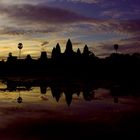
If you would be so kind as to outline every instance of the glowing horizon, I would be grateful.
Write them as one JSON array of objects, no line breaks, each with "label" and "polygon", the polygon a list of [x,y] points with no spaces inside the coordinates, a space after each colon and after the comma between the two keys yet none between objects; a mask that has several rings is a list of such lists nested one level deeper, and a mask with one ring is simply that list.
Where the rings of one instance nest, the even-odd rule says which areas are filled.
[{"label": "glowing horizon", "polygon": [[24,57],[28,54],[35,58],[40,56],[40,52],[43,49],[47,51],[49,55],[53,47],[58,43],[60,44],[62,52],[64,51],[68,38],[70,38],[73,44],[73,48],[75,52],[79,48],[82,50],[85,44],[87,44],[90,50],[97,56],[103,57],[108,55],[113,52],[113,44],[119,44],[119,51],[123,53],[129,53],[140,52],[140,35],[139,37],[140,29],[140,9],[139,11],[140,2],[137,0],[132,1],[130,0],[112,0],[108,2],[107,0],[68,0],[34,0],[30,1],[24,0],[2,0],[0,3],[0,47],[1,49],[0,58],[5,59],[11,51],[13,55],[18,55],[18,50],[17,46],[19,42],[23,43],[24,47],[22,50],[22,57]]}]

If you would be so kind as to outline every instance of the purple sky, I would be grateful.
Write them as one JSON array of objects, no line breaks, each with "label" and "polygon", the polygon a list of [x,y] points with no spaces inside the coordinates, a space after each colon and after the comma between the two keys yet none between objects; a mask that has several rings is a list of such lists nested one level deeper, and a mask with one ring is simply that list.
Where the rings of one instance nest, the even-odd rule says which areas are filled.
[{"label": "purple sky", "polygon": [[38,57],[42,49],[47,51],[49,55],[54,46],[59,42],[63,51],[64,51],[66,42],[68,38],[72,39],[74,50],[77,50],[78,46],[82,51],[84,45],[87,44],[91,50],[98,56],[106,56],[113,52],[113,44],[118,43],[120,47],[119,48],[119,52],[124,53],[129,53],[140,52],[140,0],[76,0],[0,0],[0,47],[1,49],[0,58],[3,58],[7,57],[8,53],[11,52],[15,55],[19,54],[18,53],[17,43],[23,42],[24,47],[22,51],[22,56],[25,56],[30,53],[32,57]]}]

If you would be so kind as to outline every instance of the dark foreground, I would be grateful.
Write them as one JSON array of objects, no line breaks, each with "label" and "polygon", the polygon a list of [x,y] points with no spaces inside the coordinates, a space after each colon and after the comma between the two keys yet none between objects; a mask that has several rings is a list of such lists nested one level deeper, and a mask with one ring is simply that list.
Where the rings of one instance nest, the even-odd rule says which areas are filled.
[{"label": "dark foreground", "polygon": [[[117,138],[119,139],[124,138],[137,139],[139,138],[140,122],[140,110],[138,104],[133,104],[130,106],[123,104],[119,105],[107,104],[105,105],[104,103],[99,106],[100,102],[94,102],[89,108],[84,106],[80,107],[78,103],[75,110],[74,106],[70,107],[62,107],[62,106],[58,109],[54,105],[53,109],[45,107],[41,109],[39,103],[37,106],[33,104],[29,107],[28,105],[24,106],[3,107],[1,104],[1,111],[0,139],[3,140],[47,140],[65,140],[84,139],[105,138],[109,138],[113,139]],[[87,106],[90,105],[86,103]]]}]

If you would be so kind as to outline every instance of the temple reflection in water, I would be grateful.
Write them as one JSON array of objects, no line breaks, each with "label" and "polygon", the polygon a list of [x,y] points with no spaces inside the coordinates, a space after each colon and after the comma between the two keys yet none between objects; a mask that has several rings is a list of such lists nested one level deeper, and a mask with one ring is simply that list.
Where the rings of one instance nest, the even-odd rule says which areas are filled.
[{"label": "temple reflection in water", "polygon": [[[96,92],[99,88],[103,88],[107,90],[108,90],[108,94],[112,97],[112,101],[114,101],[114,103],[118,103],[119,101],[118,97],[125,95],[129,95],[129,90],[132,88],[134,90],[132,87],[128,87],[127,85],[127,88],[119,84],[114,83],[111,85],[109,85],[109,89],[106,85],[96,81],[97,82],[87,83],[79,83],[75,81],[76,82],[56,81],[50,81],[41,79],[27,80],[16,80],[4,79],[3,82],[6,86],[5,88],[1,88],[0,90],[6,92],[4,91],[13,92],[15,91],[18,92],[17,102],[21,104],[24,100],[22,96],[21,91],[25,91],[27,92],[32,90],[32,88],[37,87],[39,88],[41,96],[43,100],[47,100],[48,93],[47,95],[48,89],[52,92],[51,93],[53,98],[54,98],[58,103],[62,96],[66,97],[65,98],[65,100],[68,106],[72,103],[73,97],[73,96],[77,96],[77,99],[80,95],[86,101],[97,100],[98,93]],[[134,95],[134,92],[133,93]]]},{"label": "temple reflection in water", "polygon": [[3,82],[5,83],[7,87],[5,88],[1,88],[0,90],[2,91],[6,91],[10,92],[17,91],[19,92],[19,97],[18,95],[17,101],[18,103],[22,103],[22,96],[21,91],[28,91],[32,90],[32,87],[39,87],[41,95],[47,95],[47,89],[51,89],[51,93],[53,98],[54,98],[58,103],[60,99],[63,94],[65,97],[66,102],[68,106],[71,104],[73,97],[74,94],[78,96],[81,94],[82,94],[83,98],[88,101],[92,100],[94,97],[94,88],[95,87],[87,85],[89,86],[82,85],[75,83],[72,84],[68,83],[53,83],[43,80],[24,81],[17,81],[11,80],[7,80]]}]

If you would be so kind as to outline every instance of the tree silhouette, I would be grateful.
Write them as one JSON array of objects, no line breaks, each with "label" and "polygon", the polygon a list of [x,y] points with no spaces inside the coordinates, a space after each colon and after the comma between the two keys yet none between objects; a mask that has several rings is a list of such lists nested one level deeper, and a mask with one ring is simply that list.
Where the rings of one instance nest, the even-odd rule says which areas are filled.
[{"label": "tree silhouette", "polygon": [[21,52],[22,47],[23,49],[23,44],[21,43],[18,44],[19,52],[19,58],[20,60]]},{"label": "tree silhouette", "polygon": [[32,58],[30,54],[28,54],[25,59],[25,60],[30,61],[32,60]]},{"label": "tree silhouette", "polygon": [[7,63],[8,62],[12,63],[10,62],[16,62],[17,58],[15,55],[14,57],[10,51],[7,59]]},{"label": "tree silhouette", "polygon": [[9,53],[8,57],[12,57],[12,52],[9,52]]},{"label": "tree silhouette", "polygon": [[11,52],[9,52],[8,56],[7,61],[11,61],[13,57]]},{"label": "tree silhouette", "polygon": [[118,44],[114,44],[114,48],[117,54],[118,47]]}]

